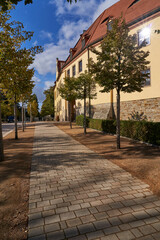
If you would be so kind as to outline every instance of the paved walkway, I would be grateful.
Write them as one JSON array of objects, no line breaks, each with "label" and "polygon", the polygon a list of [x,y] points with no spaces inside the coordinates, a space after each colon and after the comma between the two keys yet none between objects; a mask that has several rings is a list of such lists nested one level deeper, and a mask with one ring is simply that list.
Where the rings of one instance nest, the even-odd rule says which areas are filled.
[{"label": "paved walkway", "polygon": [[133,178],[130,174],[108,161],[74,140],[56,127],[50,124],[36,126],[31,175],[30,184],[29,219],[29,240],[59,240],[63,239],[76,240],[94,239],[101,240],[124,240],[137,239],[150,240],[155,239],[160,240],[160,199],[152,194],[148,186],[136,178]]}]

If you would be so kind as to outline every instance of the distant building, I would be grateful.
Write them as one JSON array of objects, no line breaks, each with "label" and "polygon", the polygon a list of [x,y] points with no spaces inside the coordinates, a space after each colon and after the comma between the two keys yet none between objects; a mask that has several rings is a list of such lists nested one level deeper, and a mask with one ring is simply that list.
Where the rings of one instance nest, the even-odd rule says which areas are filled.
[{"label": "distant building", "polygon": [[[82,33],[78,41],[74,47],[70,49],[70,53],[66,61],[61,61],[57,58],[57,64],[56,81],[54,90],[55,100],[55,118],[59,118],[61,122],[68,120],[68,102],[61,98],[59,94],[58,89],[66,76],[74,76],[76,77],[87,69],[88,60],[91,56],[96,61],[96,56],[89,49],[90,46],[98,47],[110,26],[110,24],[113,18],[120,17],[122,12],[130,29],[130,34],[137,34],[137,44],[140,44],[145,39],[148,45],[144,47],[144,50],[149,50],[150,54],[148,58],[150,62],[147,70],[150,74],[150,76],[147,80],[142,92],[126,93],[121,93],[121,119],[127,119],[133,111],[144,112],[149,121],[160,121],[160,0],[121,0],[104,11],[87,30]],[[105,119],[110,117],[110,108],[112,100],[113,104],[115,110],[116,104],[116,91],[114,90],[110,93],[103,93],[99,92],[100,88],[101,87],[97,86],[97,98],[91,101],[92,118]],[[72,103],[72,119],[74,120],[76,114],[83,114],[83,101],[78,100]]]}]

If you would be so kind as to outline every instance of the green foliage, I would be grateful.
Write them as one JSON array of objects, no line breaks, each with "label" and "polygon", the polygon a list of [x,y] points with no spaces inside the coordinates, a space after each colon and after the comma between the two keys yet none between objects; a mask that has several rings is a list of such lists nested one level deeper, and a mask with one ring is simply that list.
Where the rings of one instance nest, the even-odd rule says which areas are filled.
[{"label": "green foliage", "polygon": [[[133,121],[129,120],[123,121],[121,119],[120,123],[121,127],[121,136],[123,136],[136,140],[145,142],[156,145],[160,145],[160,122],[137,121]],[[106,133],[114,134],[116,133],[116,129],[115,122],[114,120],[91,119],[87,118],[87,127],[88,127],[102,131]],[[82,126],[83,126],[83,115],[80,115],[76,117],[76,124]]]},{"label": "green foliage", "polygon": [[[103,131],[103,132],[115,134],[116,130],[116,128],[114,122],[115,122],[114,120],[110,120],[96,119],[92,119],[87,117],[87,127],[99,130],[99,131]],[[83,126],[84,116],[82,115],[80,115],[76,117],[76,124],[78,125]]]},{"label": "green foliage", "polygon": [[[80,116],[76,116],[76,124],[80,126],[83,126],[84,122],[84,115],[78,115]],[[88,127],[89,119],[90,118],[86,117],[86,127]]]},{"label": "green foliage", "polygon": [[21,48],[23,41],[30,40],[33,35],[33,32],[29,32],[25,31],[22,23],[18,22],[11,22],[9,12],[0,11],[1,30],[0,33],[0,62],[1,60],[0,69],[0,80],[1,86],[5,92],[6,92],[10,99],[12,98],[16,99],[17,102],[21,100],[27,95],[31,94],[34,86],[33,81],[31,80],[34,74],[34,69],[29,69],[29,67],[33,62],[36,54],[42,52],[42,48],[38,46],[29,49]]},{"label": "green foliage", "polygon": [[144,73],[149,63],[146,59],[150,53],[144,51],[137,46],[137,42],[136,35],[129,35],[129,29],[122,17],[121,17],[117,19],[113,19],[112,24],[112,30],[108,31],[106,36],[102,42],[100,46],[100,51],[93,49],[92,50],[97,56],[97,62],[95,63],[91,60],[90,67],[91,71],[94,75],[95,79],[103,89],[102,92],[108,92],[116,87],[117,90],[130,93],[136,91],[141,92],[145,82],[148,75]]},{"label": "green foliage", "polygon": [[77,90],[76,88],[77,93],[77,97],[78,99],[82,99],[90,97],[90,99],[91,99],[95,98],[97,94],[96,91],[96,85],[94,79],[93,79],[91,74],[86,71],[85,72],[80,74],[78,78],[76,78],[76,84]]},{"label": "green foliage", "polygon": [[[16,4],[16,5],[23,0],[8,0],[10,1],[6,0],[0,0],[0,6],[1,6],[3,11],[5,11],[9,9],[10,6],[10,2],[12,4]],[[26,0],[24,1],[25,5],[28,4],[33,3],[33,0]],[[72,3],[73,1],[74,0],[67,0],[67,2]],[[78,1],[76,0],[74,1],[76,2]]]},{"label": "green foliage", "polygon": [[38,100],[36,94],[33,94],[30,98],[30,100],[27,105],[27,112],[33,116],[31,117],[37,117],[39,113],[38,108],[39,110],[38,104]]},{"label": "green foliage", "polygon": [[70,102],[75,101],[73,100],[77,99],[77,83],[74,77],[67,77],[64,79],[64,83],[62,84],[61,85],[59,89],[58,87],[58,90],[62,98]]},{"label": "green foliage", "polygon": [[[17,6],[18,2],[21,2],[23,0],[0,0],[0,6],[1,6],[3,11],[5,11],[9,9],[10,8],[10,4],[16,4]],[[31,0],[26,0],[24,1],[25,5],[34,2]]]},{"label": "green foliage", "polygon": [[54,117],[54,87],[50,87],[49,89],[44,91],[45,96],[46,94],[46,99],[43,101],[41,111],[41,116],[43,117],[48,115],[52,115],[50,116]]},{"label": "green foliage", "polygon": [[7,117],[12,115],[13,116],[14,115],[13,106],[12,104],[9,104],[9,102],[2,102],[1,105],[1,109],[2,119],[3,121],[7,121]]},{"label": "green foliage", "polygon": [[124,136],[137,140],[146,142],[157,145],[160,145],[160,122],[156,122],[140,121],[121,121],[121,135]]},{"label": "green foliage", "polygon": [[92,52],[96,54],[97,58],[96,64],[91,58],[90,63],[90,70],[94,77],[97,82],[102,88],[101,92],[109,92],[115,88],[117,92],[117,126],[116,130],[117,136],[117,148],[120,149],[120,91],[129,93],[137,91],[141,92],[147,77],[150,77],[145,72],[149,63],[146,59],[150,53],[144,51],[137,46],[137,42],[136,35],[129,35],[129,29],[122,17],[112,20],[112,27],[110,31],[108,31],[106,36],[103,40],[100,46],[100,52],[93,47]]}]

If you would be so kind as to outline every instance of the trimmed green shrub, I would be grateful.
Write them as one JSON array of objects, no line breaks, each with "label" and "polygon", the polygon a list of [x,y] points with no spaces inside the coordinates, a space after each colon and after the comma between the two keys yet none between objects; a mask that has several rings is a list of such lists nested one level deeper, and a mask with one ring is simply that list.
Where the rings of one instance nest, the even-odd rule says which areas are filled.
[{"label": "trimmed green shrub", "polygon": [[121,136],[129,137],[130,138],[141,141],[146,142],[157,145],[160,145],[160,122],[156,122],[138,121],[134,121],[128,120],[130,121],[121,121]]},{"label": "trimmed green shrub", "polygon": [[[137,121],[129,120],[124,121],[121,120],[120,127],[121,133],[120,131],[121,136],[123,136],[136,140],[150,143],[156,145],[160,145],[160,122]],[[112,120],[92,119],[87,118],[87,127],[95,129],[102,131],[106,133],[115,134],[116,132],[116,121]],[[76,124],[82,126],[83,126],[83,119],[84,119],[83,115],[81,115],[76,117]]]},{"label": "trimmed green shrub", "polygon": [[[82,115],[80,115],[76,117],[76,125],[83,126],[84,118],[84,116]],[[89,119],[87,116],[86,121],[86,127],[88,127],[89,123]]]}]

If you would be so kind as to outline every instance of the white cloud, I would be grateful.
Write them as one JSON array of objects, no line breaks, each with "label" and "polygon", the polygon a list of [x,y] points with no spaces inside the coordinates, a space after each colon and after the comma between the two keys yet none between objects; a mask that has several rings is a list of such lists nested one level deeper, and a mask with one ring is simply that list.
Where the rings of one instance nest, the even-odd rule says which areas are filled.
[{"label": "white cloud", "polygon": [[38,45],[38,41],[37,40],[31,45],[35,46]]},{"label": "white cloud", "polygon": [[54,86],[54,81],[45,81],[45,88],[44,89],[46,90],[50,88],[52,86]]},{"label": "white cloud", "polygon": [[42,82],[41,81],[37,76],[33,76],[32,80],[36,83]]},{"label": "white cloud", "polygon": [[45,75],[48,73],[52,73],[53,75],[56,71],[56,58],[58,57],[61,59],[63,59],[67,57],[68,53],[67,49],[62,45],[60,45],[48,44],[44,46],[44,52],[40,54],[36,55],[35,60],[32,66],[33,67],[37,70],[39,74],[44,75]]},{"label": "white cloud", "polygon": [[99,4],[94,14],[93,15],[93,21],[96,20],[96,19],[104,10],[108,8],[120,0],[104,0],[106,1],[102,1],[101,4]]},{"label": "white cloud", "polygon": [[[65,0],[50,0],[49,3],[52,4],[56,5],[56,13],[57,17],[59,15],[65,14],[78,15],[82,17],[83,16],[91,16],[91,15],[95,10],[97,6],[96,0],[85,0],[77,1],[77,3],[73,2],[74,3],[70,4]],[[87,12],[86,10],[87,8]]]},{"label": "white cloud", "polygon": [[52,35],[52,33],[42,30],[40,33],[40,37],[43,39],[47,39],[51,41],[53,40]]},{"label": "white cloud", "polygon": [[76,38],[77,38],[77,41],[81,33],[88,28],[91,22],[92,21],[87,22],[80,19],[79,21],[75,22],[71,22],[69,21],[65,22],[65,23],[60,30],[59,35],[59,39],[65,38],[63,39],[67,40],[70,40]]},{"label": "white cloud", "polygon": [[35,60],[32,66],[30,67],[35,67],[39,74],[44,75],[45,75],[49,73],[55,74],[56,70],[56,60],[57,56],[60,60],[65,60],[67,57],[69,53],[69,49],[74,46],[77,41],[79,38],[80,33],[82,33],[84,29],[88,28],[90,24],[90,22],[86,23],[85,21],[80,20],[77,22],[71,22],[67,21],[62,27],[59,32],[59,40],[57,44],[49,43],[51,44],[45,44],[43,53],[36,55]]},{"label": "white cloud", "polygon": [[[69,20],[65,21],[58,33],[59,40],[56,45],[52,43],[44,45],[44,52],[36,56],[33,66],[37,70],[39,74],[44,75],[48,73],[55,74],[56,70],[56,60],[57,56],[60,60],[65,60],[69,54],[69,49],[75,45],[79,38],[80,34],[90,26],[93,22],[104,10],[112,5],[119,0],[100,0],[98,4],[96,0],[84,0],[78,1],[75,5],[75,3],[70,4],[65,1],[67,0],[50,0],[50,4],[56,5],[56,15],[69,14],[75,15],[80,19],[77,21],[71,21]],[[41,36],[52,40],[52,34],[48,32],[41,31]]]},{"label": "white cloud", "polygon": [[38,99],[39,103],[42,103],[45,99],[45,95],[43,94],[44,88],[40,86],[39,86],[37,83],[33,89],[33,93],[35,93]]}]

